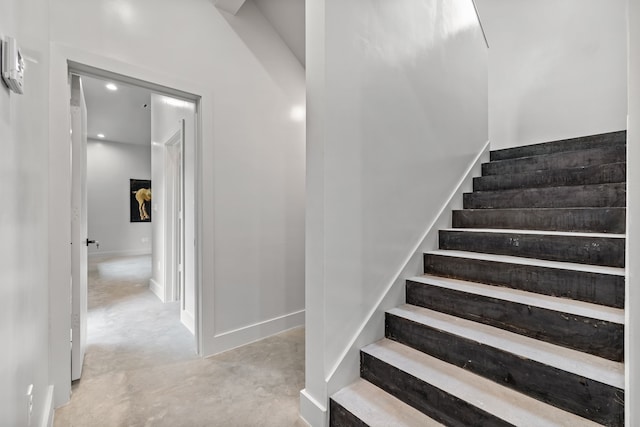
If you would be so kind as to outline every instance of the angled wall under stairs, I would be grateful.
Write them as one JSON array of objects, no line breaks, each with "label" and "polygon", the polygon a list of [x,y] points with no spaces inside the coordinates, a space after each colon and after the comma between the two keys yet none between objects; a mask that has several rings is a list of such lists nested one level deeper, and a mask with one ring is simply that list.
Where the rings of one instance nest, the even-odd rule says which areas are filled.
[{"label": "angled wall under stairs", "polygon": [[482,166],[482,177],[474,179],[474,193],[464,194],[464,210],[453,211],[452,228],[439,231],[439,250],[424,254],[424,275],[406,280],[406,304],[386,312],[385,339],[361,349],[361,379],[332,396],[330,403],[330,426],[616,426],[624,426],[624,277],[626,190],[626,132],[622,131],[490,152],[492,161]]}]

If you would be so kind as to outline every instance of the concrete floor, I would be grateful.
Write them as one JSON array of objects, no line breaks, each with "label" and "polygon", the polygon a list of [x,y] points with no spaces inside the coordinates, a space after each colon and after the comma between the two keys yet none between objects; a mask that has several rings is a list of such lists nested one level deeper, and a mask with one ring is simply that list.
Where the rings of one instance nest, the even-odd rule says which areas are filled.
[{"label": "concrete floor", "polygon": [[151,266],[150,256],[106,259],[91,262],[89,268],[89,296],[88,343],[82,378],[73,385],[71,403],[55,411],[54,427],[119,427],[158,426],[185,427],[208,426],[243,427],[255,426],[302,427],[307,425],[298,418],[298,395],[304,384],[304,331],[301,327],[207,359],[196,357],[193,335],[179,322],[179,303],[162,304],[148,289]]}]

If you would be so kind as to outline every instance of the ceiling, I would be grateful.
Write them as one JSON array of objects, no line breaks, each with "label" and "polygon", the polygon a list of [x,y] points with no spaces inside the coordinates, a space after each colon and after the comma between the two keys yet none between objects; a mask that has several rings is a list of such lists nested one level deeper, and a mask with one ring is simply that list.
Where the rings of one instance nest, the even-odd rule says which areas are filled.
[{"label": "ceiling", "polygon": [[298,59],[303,66],[305,66],[305,0],[253,0],[258,8]]},{"label": "ceiling", "polygon": [[[87,123],[88,139],[103,139],[107,141],[134,144],[151,144],[151,116],[150,99],[151,91],[138,87],[126,85],[118,82],[114,82],[118,90],[108,90],[106,84],[111,82],[85,76],[81,77],[88,114]],[[105,138],[99,138],[97,134],[103,134]]]},{"label": "ceiling", "polygon": [[[303,66],[305,66],[305,0],[252,0],[267,20],[294,54]],[[213,0],[214,4],[220,9],[226,12],[234,15],[238,14],[247,0]]]},{"label": "ceiling", "polygon": [[[88,113],[87,127],[89,139],[134,144],[150,144],[151,138],[151,116],[150,99],[151,91],[139,87],[126,85],[118,82],[114,82],[118,89],[113,91],[107,89],[106,84],[111,82],[96,78],[82,76],[83,87]],[[304,0],[254,0],[259,9],[304,66],[305,62],[304,39],[305,41],[304,18],[305,4]],[[236,14],[245,0],[216,0],[218,7],[224,6],[234,10],[227,10]],[[103,134],[105,138],[99,138],[97,134]]]}]

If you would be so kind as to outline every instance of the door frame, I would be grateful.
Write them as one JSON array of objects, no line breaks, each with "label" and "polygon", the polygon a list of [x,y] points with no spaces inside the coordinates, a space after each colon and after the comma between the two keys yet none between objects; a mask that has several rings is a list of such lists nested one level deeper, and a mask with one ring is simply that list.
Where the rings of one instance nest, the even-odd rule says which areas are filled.
[{"label": "door frame", "polygon": [[[164,281],[165,301],[180,301],[181,313],[184,308],[183,296],[184,292],[184,273],[183,269],[184,263],[184,225],[182,216],[184,211],[184,146],[185,124],[183,118],[179,123],[178,129],[164,142],[165,158],[165,174],[169,171],[170,183],[165,175],[165,217],[165,258],[174,262],[164,262]],[[176,163],[174,156],[175,152],[179,157]],[[167,256],[167,249],[170,245],[171,251]],[[180,224],[175,226],[177,220]],[[171,244],[166,244],[168,240]]]},{"label": "door frame", "polygon": [[[167,90],[145,81],[138,84],[136,79],[123,77],[114,73],[84,65],[69,62],[69,79],[87,77],[97,78],[104,81],[109,81],[119,84],[133,85],[147,89],[156,94],[163,95],[168,95]],[[162,169],[165,180],[165,197],[168,190],[166,183],[168,155],[168,150],[172,147],[178,147],[180,159],[178,183],[182,187],[179,192],[180,198],[179,204],[181,213],[184,213],[184,203],[185,191],[184,184],[185,180],[186,166],[184,159],[184,153],[185,147],[184,143],[185,127],[184,118],[178,124],[178,129],[167,141],[161,142],[164,152]],[[176,266],[169,266],[170,263],[177,261],[177,258],[167,254],[167,242],[166,238],[169,227],[169,223],[167,214],[169,209],[173,207],[168,204],[165,199],[165,207],[164,224],[162,224],[162,231],[165,236],[163,256],[162,258],[163,272],[162,272],[164,292],[164,302],[176,301],[176,296],[173,292],[173,280],[171,280],[171,286],[167,281],[168,273],[175,275],[177,272]],[[84,331],[79,344],[82,349],[81,354],[84,355],[84,349],[86,345],[86,334],[87,305],[86,301],[88,294],[86,287],[88,283],[86,279],[84,281],[85,289],[81,290],[79,294],[84,295],[84,303],[80,301],[80,306],[84,307],[84,313],[80,313],[78,317],[81,324],[76,328]],[[184,317],[185,313],[185,298],[180,297],[180,311],[178,320],[182,322],[194,335],[195,341],[195,348],[200,348],[197,342],[198,336],[195,332],[197,326],[185,323]],[[71,188],[80,185],[86,187],[86,171],[87,167],[86,148],[86,143],[85,141],[84,176],[85,182],[81,183],[76,182],[74,174],[71,174]],[[179,99],[188,101],[193,103],[195,107],[194,116],[197,128],[198,119],[197,110],[197,104],[195,100],[190,99],[190,95],[186,94],[181,94]],[[182,228],[180,247],[182,251],[182,256],[181,260],[184,261],[184,240],[185,218],[181,218]],[[75,326],[77,313],[73,310],[78,304],[74,303],[72,295],[72,331]],[[72,380],[79,379],[79,375],[75,375],[73,371],[76,364],[73,360],[73,354],[80,353],[77,351],[72,351]],[[87,271],[87,257],[84,258],[85,265],[81,265],[80,270]],[[196,312],[198,309],[198,291],[195,292],[196,304]],[[183,261],[181,267],[182,268],[183,280],[186,274],[184,268],[185,264]],[[171,245],[175,246],[176,242],[172,238]],[[75,284],[72,288],[72,293],[78,293],[73,291],[76,287]],[[194,268],[197,269],[197,260],[194,264]],[[175,178],[172,170],[171,179]],[[170,95],[173,99],[178,95]],[[72,257],[72,272],[74,264]],[[170,249],[173,253],[174,246]],[[71,350],[76,350],[73,345]],[[71,220],[74,214],[72,213],[70,219]],[[197,176],[194,175],[197,183]],[[194,194],[194,199],[198,198]],[[199,288],[196,283],[195,288]],[[184,291],[184,282],[182,285]],[[195,215],[193,219],[195,223]]]},{"label": "door frame", "polygon": [[80,379],[82,371],[86,347],[87,333],[88,264],[87,259],[88,254],[87,199],[87,113],[81,77],[73,73],[70,77],[70,117],[72,133],[70,140],[72,154],[71,159],[72,193],[71,197],[72,207],[71,223],[72,279],[72,307],[71,312],[72,318],[71,333],[72,368],[71,381]]},{"label": "door frame", "polygon": [[[193,102],[196,106],[195,171],[195,269],[195,340],[197,355],[204,356],[211,352],[214,335],[214,310],[202,310],[203,305],[213,308],[213,246],[212,231],[209,225],[206,233],[203,226],[203,210],[213,207],[213,195],[211,191],[203,191],[205,181],[209,189],[213,179],[212,160],[214,154],[210,145],[205,145],[203,141],[212,139],[213,121],[203,121],[203,117],[210,117],[213,109],[213,95],[207,87],[156,71],[61,44],[51,42],[49,61],[49,150],[48,190],[49,305],[50,332],[49,337],[49,367],[54,396],[54,406],[59,407],[69,401],[71,392],[71,353],[69,349],[69,336],[71,325],[71,288],[70,284],[71,254],[69,249],[71,208],[71,180],[69,130],[69,100],[68,81],[70,72],[102,78],[111,79],[148,88],[157,93]],[[208,259],[207,265],[203,264],[202,259]],[[202,167],[204,163],[209,165],[206,170]],[[206,234],[207,240],[200,238]]]}]

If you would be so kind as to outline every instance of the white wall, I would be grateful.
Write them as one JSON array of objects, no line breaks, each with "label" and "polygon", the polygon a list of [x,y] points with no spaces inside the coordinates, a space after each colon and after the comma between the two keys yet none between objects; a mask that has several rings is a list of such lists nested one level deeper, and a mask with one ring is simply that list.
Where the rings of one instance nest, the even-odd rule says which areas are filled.
[{"label": "white wall", "polygon": [[640,184],[640,117],[640,4],[636,1],[629,0],[628,5],[628,22],[629,28],[628,43],[628,123],[627,146],[627,238],[626,265],[627,269],[626,290],[625,364],[626,372],[625,397],[625,424],[629,427],[640,425],[640,413],[637,404],[640,398],[640,372],[638,364],[640,358],[640,292],[638,285],[640,278],[640,266],[637,261],[640,257]]},{"label": "white wall", "polygon": [[476,0],[489,45],[490,136],[492,149],[502,148],[620,130],[626,128],[626,41],[625,0],[541,0],[537,1],[519,0]]},{"label": "white wall", "polygon": [[[27,387],[34,384],[34,408],[31,425],[40,425],[41,419],[49,414],[47,397],[49,388],[48,347],[48,232],[47,215],[49,202],[47,189],[48,161],[48,119],[46,102],[48,90],[48,2],[44,0],[8,0],[0,2],[0,37],[11,36],[16,38],[23,54],[27,57],[24,95],[15,95],[0,82],[0,201],[0,338],[3,347],[0,353],[0,427],[27,426]],[[67,328],[67,350],[69,333]]]},{"label": "white wall", "polygon": [[[323,407],[335,385],[358,376],[357,352],[349,349],[365,323],[377,324],[376,336],[383,336],[382,313],[375,310],[379,301],[409,259],[461,178],[487,143],[487,50],[471,0],[398,1],[370,0],[351,1],[325,0],[307,4],[307,75],[308,135],[307,175],[306,388],[301,395],[301,413],[314,427],[324,423]],[[350,368],[340,372],[337,379],[333,372],[346,363]],[[378,321],[369,322],[371,313]],[[402,296],[400,285],[397,300]]]},{"label": "white wall", "polygon": [[[304,122],[291,120],[293,106],[304,105],[304,73],[300,64],[252,2],[245,4],[236,17],[228,16],[214,7],[210,0],[128,0],[114,1],[51,0],[51,92],[52,148],[56,150],[49,188],[62,192],[68,179],[63,158],[68,158],[65,130],[68,113],[63,101],[66,88],[65,67],[68,59],[200,95],[202,147],[197,159],[203,178],[200,184],[198,205],[202,206],[201,227],[197,242],[202,248],[201,277],[202,353],[213,354],[304,323]],[[51,244],[60,267],[51,278],[53,291],[61,298],[69,291],[64,273],[67,255],[62,251],[64,236],[60,232]],[[67,321],[63,311],[56,310],[54,333],[59,343]],[[52,219],[61,231],[69,210],[62,205],[56,207]],[[65,384],[63,371],[55,384]],[[189,31],[173,31],[182,27]]]},{"label": "white wall", "polygon": [[88,237],[99,241],[100,246],[98,250],[94,244],[89,246],[89,255],[131,255],[151,253],[151,223],[130,223],[130,204],[129,191],[130,179],[151,179],[151,152],[150,145],[137,145],[89,139],[87,147]]}]

